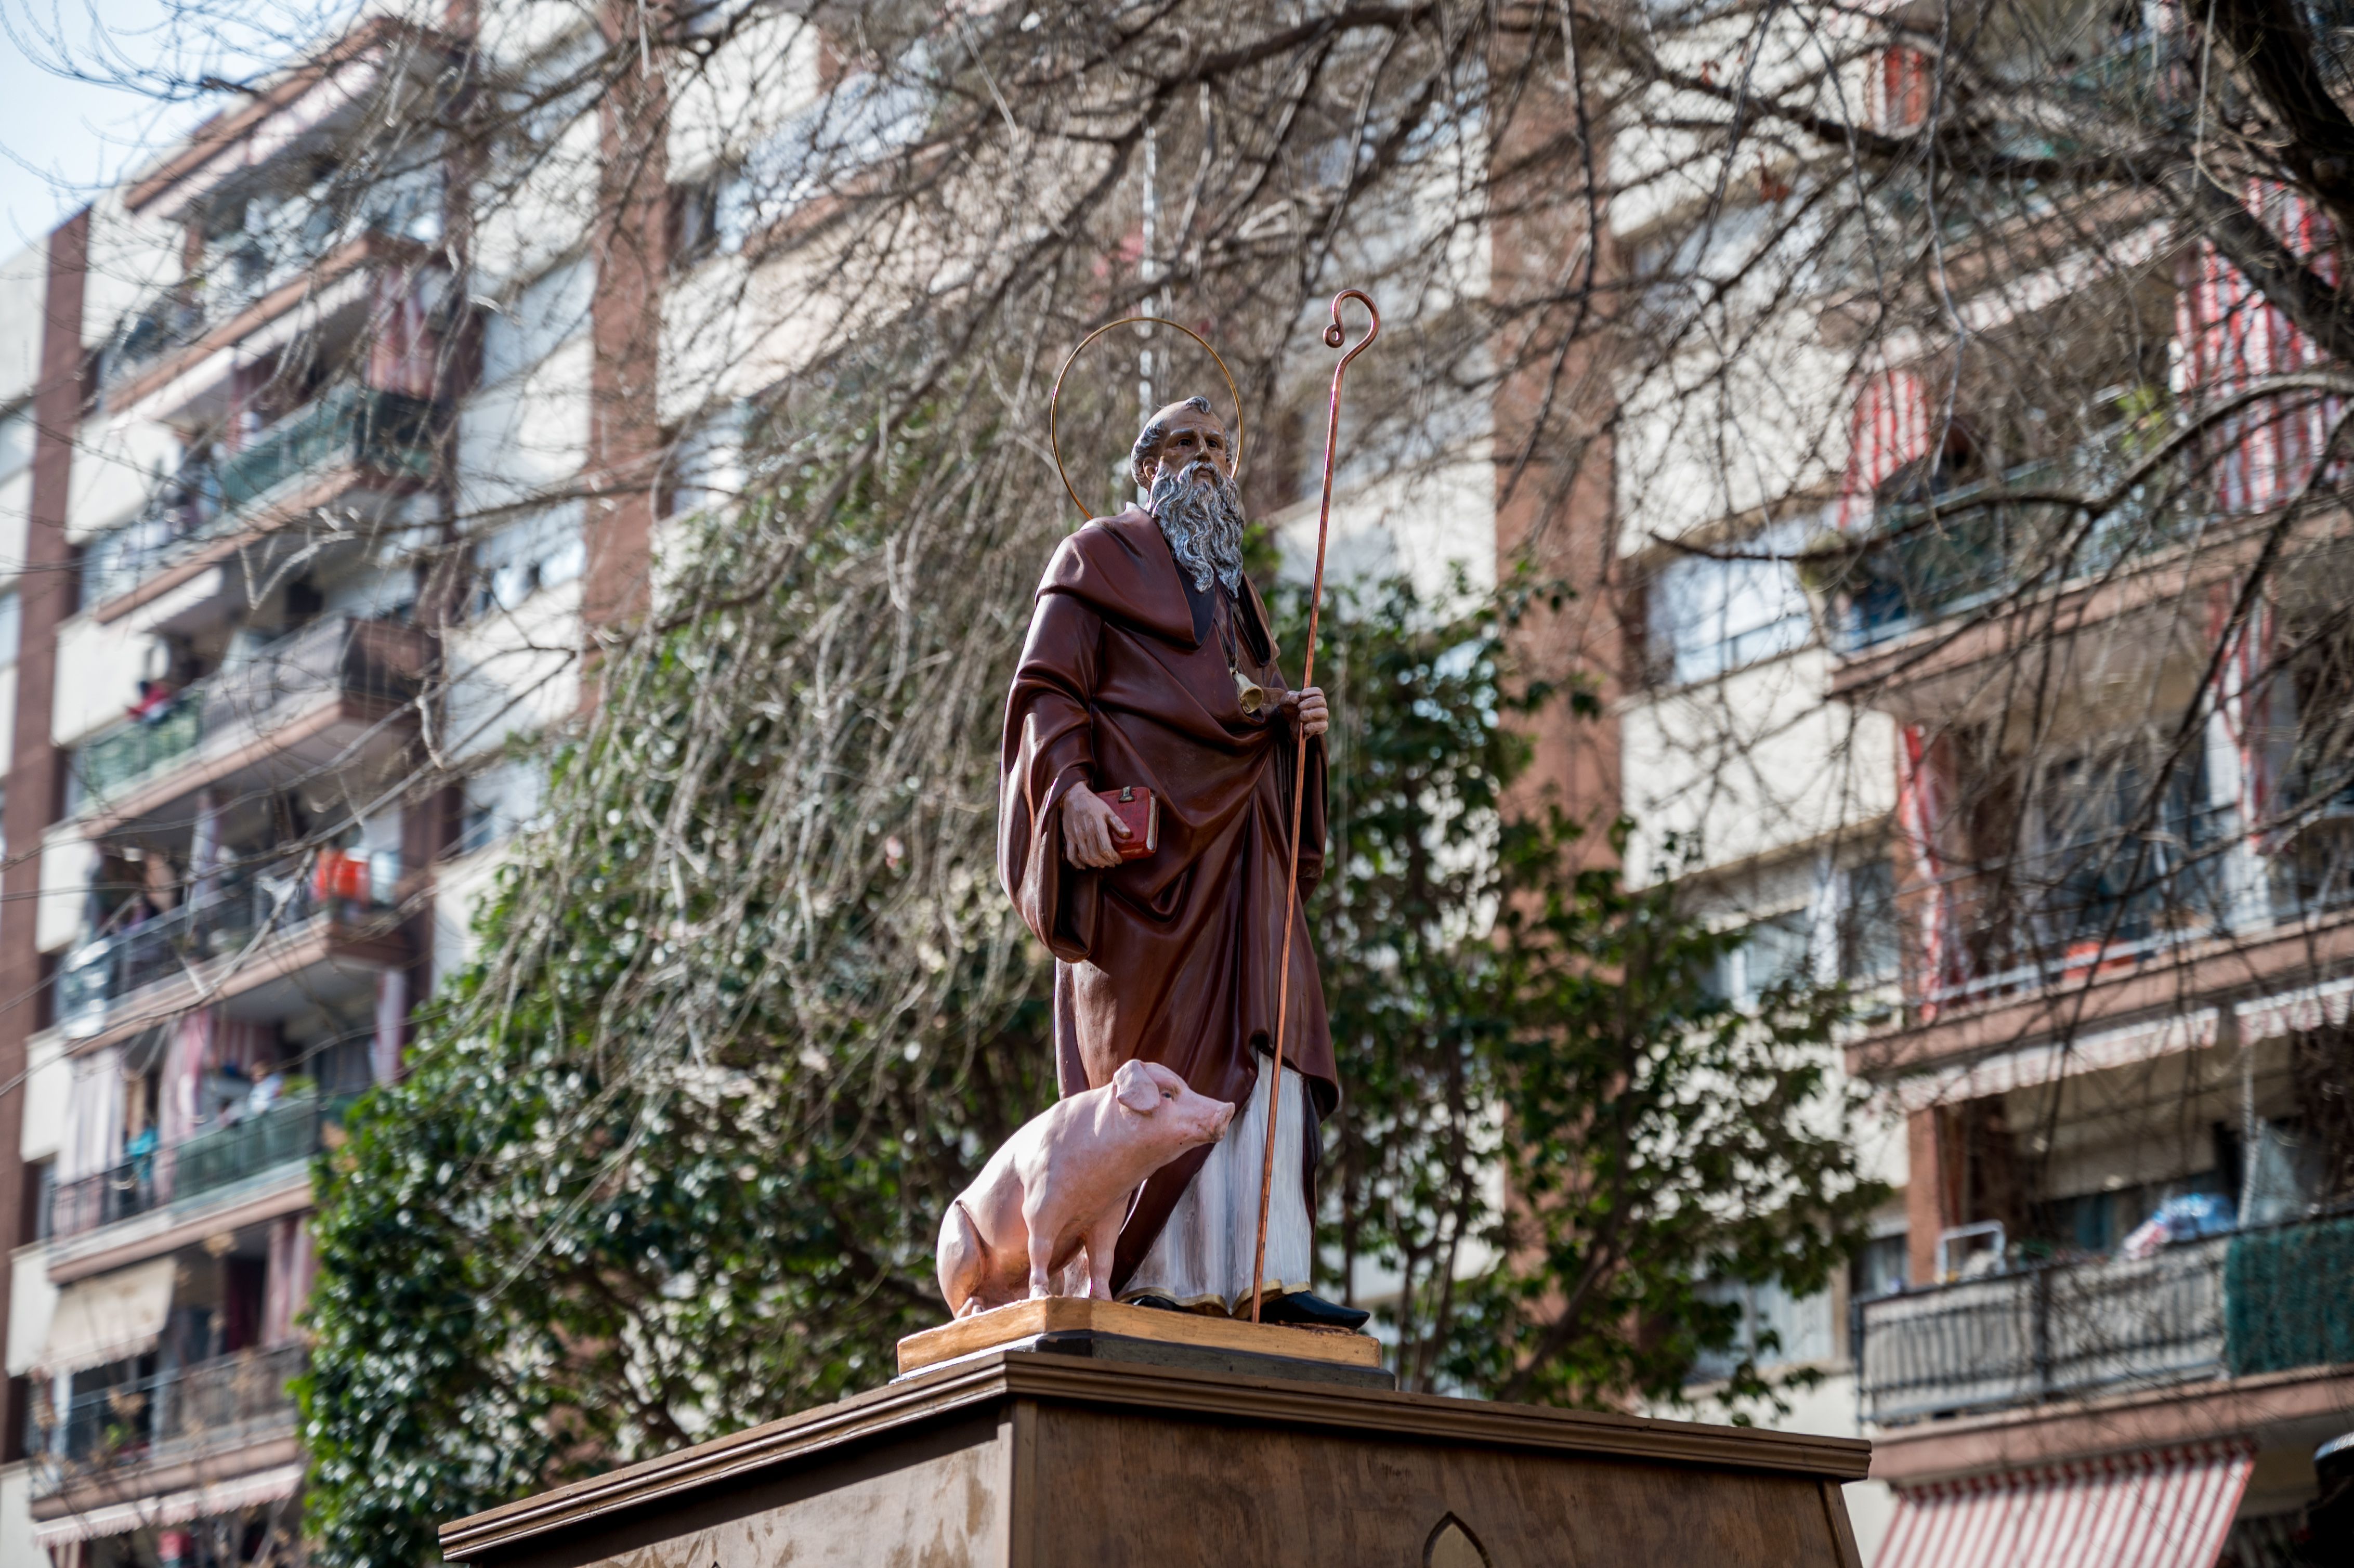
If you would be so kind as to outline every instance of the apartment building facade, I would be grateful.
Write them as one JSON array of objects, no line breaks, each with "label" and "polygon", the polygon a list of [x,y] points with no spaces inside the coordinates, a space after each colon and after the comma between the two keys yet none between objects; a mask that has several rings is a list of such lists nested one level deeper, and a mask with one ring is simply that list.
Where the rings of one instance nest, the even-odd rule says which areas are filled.
[{"label": "apartment building facade", "polygon": [[[2300,1563],[2344,1483],[2316,1453],[2354,1425],[2346,1308],[2354,1222],[2325,1167],[2349,1060],[2342,785],[2310,731],[2336,696],[2326,604],[2342,604],[2343,510],[2313,485],[2335,404],[2285,397],[2209,421],[2200,410],[2312,358],[2285,317],[2202,242],[2158,246],[2143,215],[2101,226],[2062,210],[1942,255],[1951,309],[1859,341],[1851,295],[1785,340],[1751,321],[1752,357],[1681,372],[1738,390],[1705,433],[1676,405],[1638,412],[1622,437],[1616,542],[1645,643],[1617,714],[1638,871],[1680,877],[1747,939],[1723,979],[1736,998],[1793,974],[1850,985],[1862,1008],[1844,1068],[1874,1093],[1874,1165],[1897,1192],[1850,1277],[1812,1301],[1753,1290],[1743,1302],[1761,1359],[1824,1374],[1787,1420],[1872,1436],[1879,1499],[1852,1499],[1867,1560],[1893,1568],[1992,1561]],[[1636,276],[1705,276],[1709,245],[1733,257],[1808,184],[1809,170],[1760,163],[1753,188],[1701,218],[1698,198],[1626,204],[1618,243]],[[1902,48],[1863,53],[1845,91],[1857,124],[1897,135],[1925,113],[1927,67]],[[2101,491],[2163,446],[2177,455],[2076,535],[2060,494]],[[2255,189],[2249,207],[2292,248],[2315,244],[2311,215]],[[1967,354],[1912,323],[1964,322]],[[2149,36],[2127,31],[2118,54],[2146,58]]]},{"label": "apartment building facade", "polygon": [[461,57],[450,38],[380,17],[362,24],[170,148],[0,272],[11,333],[0,399],[0,554],[17,570],[0,616],[10,657],[6,826],[15,829],[0,947],[11,990],[0,1029],[5,1213],[21,1218],[5,1288],[7,1465],[0,1473],[0,1559],[77,1568],[217,1568],[300,1561],[302,1457],[291,1380],[303,1370],[313,1157],[335,1148],[352,1098],[398,1075],[415,1007],[465,951],[469,906],[536,793],[530,766],[505,760],[505,741],[578,711],[580,656],[599,618],[582,608],[592,557],[607,586],[607,617],[642,602],[648,536],[626,493],[599,510],[546,497],[597,471],[588,343],[642,307],[598,282],[580,224],[556,242],[563,265],[531,275],[469,231],[462,175],[435,134]]},{"label": "apartment building facade", "polygon": [[[0,561],[19,564],[0,617],[8,855],[0,896],[0,1213],[24,1216],[8,1276],[0,1557],[87,1568],[282,1562],[299,1535],[300,1452],[285,1380],[301,1366],[310,1158],[334,1146],[348,1097],[397,1073],[411,1012],[462,953],[465,911],[535,790],[502,742],[578,712],[590,633],[639,602],[665,485],[642,471],[653,440],[717,410],[699,461],[726,469],[725,409],[773,376],[780,350],[729,335],[743,290],[717,109],[690,100],[656,147],[632,146],[626,114],[580,122],[604,143],[478,215],[455,155],[421,132],[339,206],[330,166],[372,109],[434,103],[458,47],[431,32],[363,26],[0,270]],[[2283,710],[2255,712],[2265,639],[2209,619],[2311,447],[2252,426],[2219,454],[2191,550],[2159,540],[2022,608],[2068,634],[2033,638],[2075,690],[2072,736],[2020,790],[1993,791],[2008,715],[1983,673],[2023,641],[1976,612],[1999,581],[2002,465],[1960,442],[1918,366],[1883,357],[1864,373],[1801,338],[1729,398],[1742,464],[1690,450],[1677,415],[1630,389],[1612,454],[1500,493],[1490,465],[1534,395],[1513,386],[1420,478],[1341,499],[1340,570],[1490,573],[1537,533],[1538,500],[1568,518],[1557,566],[1600,592],[1562,646],[1615,675],[1610,724],[1548,739],[1539,771],[1642,822],[1632,869],[1684,877],[1749,938],[1722,979],[1736,998],[1796,971],[1850,984],[1868,1006],[1845,1066],[1881,1093],[1870,1163],[1897,1192],[1858,1268],[1825,1298],[1744,1297],[1747,1342],[1828,1373],[1791,1419],[1881,1440],[1880,1490],[1850,1496],[1867,1553],[1892,1568],[1929,1568],[1960,1520],[2044,1508],[2097,1469],[2133,1508],[2191,1510],[2242,1563],[2273,1562],[2316,1494],[2312,1446],[2354,1424],[2347,1349],[2274,1311],[2274,1281],[2327,1256],[2346,1221],[2314,1207],[2297,1061],[2354,1009],[2354,944],[2341,940],[2335,813],[2266,751]],[[2149,841],[2114,784],[2152,691],[2188,709],[2205,681],[2196,786],[2161,802],[2183,863],[2115,872],[2115,845]],[[2234,306],[2207,259],[2189,254],[2135,302],[2175,349],[2142,379],[2191,376]],[[1676,203],[1622,201],[1610,213],[1628,265],[1685,242]],[[1496,278],[1575,244],[1536,212],[1490,256]],[[1827,588],[1801,559],[1820,535],[1892,543]],[[525,28],[490,43],[563,80],[564,33]],[[594,199],[615,161],[645,172],[670,211]],[[773,118],[815,90],[822,62],[785,51]],[[669,330],[724,366],[675,377],[647,344]],[[625,214],[627,245],[582,232],[582,211]]]}]

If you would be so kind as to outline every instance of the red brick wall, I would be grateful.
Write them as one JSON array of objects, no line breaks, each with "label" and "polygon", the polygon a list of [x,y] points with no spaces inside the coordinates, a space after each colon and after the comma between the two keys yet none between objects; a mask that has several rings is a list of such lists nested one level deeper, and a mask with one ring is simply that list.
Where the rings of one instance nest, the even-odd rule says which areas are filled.
[{"label": "red brick wall", "polygon": [[[37,932],[42,836],[61,810],[59,763],[51,743],[58,626],[73,609],[75,590],[65,532],[73,443],[79,430],[84,390],[83,300],[90,223],[85,210],[50,235],[44,330],[35,408],[37,432],[24,572],[19,583],[21,622],[13,748],[0,821],[9,852],[0,875],[0,1217],[30,1213],[21,1146],[27,1044],[46,1012]],[[0,1432],[17,1435],[25,1419],[11,1385],[0,1396]],[[0,1269],[0,1326],[7,1321],[12,1277]]]}]

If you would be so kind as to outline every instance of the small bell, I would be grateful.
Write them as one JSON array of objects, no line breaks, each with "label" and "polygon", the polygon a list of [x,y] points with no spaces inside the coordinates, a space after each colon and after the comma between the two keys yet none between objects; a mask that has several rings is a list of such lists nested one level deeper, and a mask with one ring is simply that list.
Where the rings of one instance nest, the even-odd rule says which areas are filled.
[{"label": "small bell", "polygon": [[1235,683],[1238,705],[1246,716],[1257,716],[1267,704],[1267,694],[1265,688],[1253,682],[1238,669],[1233,669],[1232,673]]}]

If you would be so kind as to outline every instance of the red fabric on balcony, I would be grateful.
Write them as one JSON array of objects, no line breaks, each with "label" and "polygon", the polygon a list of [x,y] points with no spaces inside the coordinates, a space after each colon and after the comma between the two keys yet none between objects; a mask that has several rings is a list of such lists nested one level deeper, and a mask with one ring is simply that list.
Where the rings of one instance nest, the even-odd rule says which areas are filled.
[{"label": "red fabric on balcony", "polygon": [[1951,807],[1948,745],[1921,724],[1911,724],[1901,729],[1896,758],[1898,773],[1894,818],[1901,863],[1898,888],[1901,910],[1909,915],[1905,958],[1913,971],[1923,1021],[1934,1018],[1939,997],[1965,978],[1955,926],[1952,889],[1940,842]]},{"label": "red fabric on balcony", "polygon": [[2253,1468],[2253,1446],[2234,1442],[2190,1446],[2098,1458],[1999,1475],[1899,1489],[1897,1510],[1874,1568],[2074,1568],[2097,1563],[2105,1568],[2211,1568],[2220,1552]]},{"label": "red fabric on balcony", "polygon": [[1911,369],[1893,369],[1859,376],[1850,424],[1849,457],[1842,482],[1837,525],[1845,530],[1870,523],[1873,491],[1899,469],[1927,453],[1932,418],[1926,390],[1919,375]]},{"label": "red fabric on balcony", "polygon": [[[2309,339],[2212,248],[2203,241],[2184,257],[2178,296],[2176,391],[2195,408],[2200,397],[2233,396],[2263,378],[2319,368],[2323,358]],[[2207,452],[2213,466],[2209,476],[2217,503],[2227,512],[2259,510],[2287,503],[2311,480],[2330,425],[2340,411],[2341,400],[2307,392],[2259,399],[2221,419]],[[2246,193],[2247,207],[2327,281],[2336,281],[2333,234],[2327,220],[2294,194],[2251,181]]]},{"label": "red fabric on balcony", "polygon": [[1932,83],[1930,59],[1920,51],[1899,45],[1882,50],[1870,67],[1866,88],[1866,115],[1871,125],[1885,133],[1901,133],[1919,127],[1927,120]]}]

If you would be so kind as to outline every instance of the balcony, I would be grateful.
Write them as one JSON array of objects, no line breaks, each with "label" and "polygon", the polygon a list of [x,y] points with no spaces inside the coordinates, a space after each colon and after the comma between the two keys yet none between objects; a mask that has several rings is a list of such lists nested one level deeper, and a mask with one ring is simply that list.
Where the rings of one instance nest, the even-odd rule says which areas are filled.
[{"label": "balcony", "polygon": [[2354,1308],[2342,1287],[2354,1265],[2354,1218],[2342,1215],[2175,1245],[2149,1256],[2061,1263],[1862,1302],[1857,1311],[1860,1402],[1866,1419],[1883,1425],[2036,1405],[2120,1390],[2334,1364],[2354,1359]]},{"label": "balcony", "polygon": [[58,1187],[51,1195],[50,1234],[60,1239],[217,1192],[271,1169],[304,1160],[327,1147],[329,1129],[338,1128],[355,1095],[322,1096],[306,1092],[281,1101],[261,1112],[129,1160],[100,1174]]},{"label": "balcony", "polygon": [[306,1347],[292,1345],[235,1352],[80,1394],[42,1422],[37,1404],[33,1413],[32,1453],[48,1455],[46,1492],[90,1478],[94,1470],[156,1466],[245,1446],[259,1440],[292,1434],[298,1412],[289,1383],[305,1369]]},{"label": "balcony", "polygon": [[[2226,935],[2251,912],[2235,908],[2226,853],[2237,828],[2235,808],[2190,807],[2178,800],[2147,832],[2091,831],[2044,852],[1976,867],[1949,877],[1935,892],[1953,946],[1953,969],[1942,975],[1923,974],[1917,955],[1908,955],[1905,997],[1914,1007],[1939,1011],[2040,991],[2126,970],[2187,945]],[[2283,910],[2283,918],[2306,911]]]},{"label": "balcony", "polygon": [[199,885],[179,907],[120,931],[108,932],[65,955],[56,980],[59,1032],[74,1049],[88,1049],[166,1020],[202,1001],[228,1002],[272,982],[297,982],[320,963],[354,974],[309,976],[307,990],[316,1000],[371,978],[376,970],[405,961],[406,948],[398,930],[400,866],[389,854],[369,862],[336,851],[224,874],[210,886]]},{"label": "balcony", "polygon": [[246,448],[224,459],[194,461],[164,483],[136,519],[91,541],[84,559],[84,597],[100,620],[112,620],[233,554],[243,542],[366,486],[400,493],[430,476],[441,416],[440,406],[425,399],[355,387],[338,387],[261,433]]},{"label": "balcony", "polygon": [[282,318],[296,316],[302,333],[320,348],[348,349],[352,334],[365,326],[376,279],[397,269],[446,280],[432,260],[439,209],[438,188],[427,191],[398,183],[402,200],[384,211],[344,217],[323,213],[309,223],[295,216],[267,238],[237,233],[212,246],[189,277],[124,314],[98,350],[93,376],[101,409],[129,410],[195,371],[203,382],[215,380],[207,361]]},{"label": "balcony", "polygon": [[2017,466],[1988,480],[1874,504],[1868,535],[1847,586],[1848,613],[1840,644],[1850,657],[2022,589],[2052,588],[2105,573],[2119,563],[2183,541],[2198,522],[2179,497],[2161,497],[2159,482],[2134,492],[2079,539],[2082,514],[2044,496],[2098,493],[2112,482],[2113,460],[2104,450],[2071,461],[2050,461]]},{"label": "balcony", "polygon": [[[2034,1050],[2057,1031],[2084,1041],[2123,1025],[2151,1049],[2181,1049],[2212,1033],[2218,1004],[2257,1010],[2265,989],[2294,988],[2354,962],[2354,821],[2317,801],[2297,831],[2259,853],[2245,842],[2233,805],[2189,807],[2177,799],[2145,832],[2090,832],[2050,852],[1958,868],[1936,884],[1906,887],[1901,1010],[1848,1045],[1849,1070],[1885,1081]],[[2285,793],[2297,811],[2296,782]]]},{"label": "balcony", "polygon": [[82,810],[93,832],[139,815],[198,786],[249,773],[268,774],[280,753],[287,777],[369,759],[362,753],[391,751],[400,739],[384,733],[390,712],[416,698],[428,665],[429,642],[422,631],[398,622],[333,617],[297,630],[224,664],[219,672],[175,695],[154,713],[116,726],[88,741],[76,755],[76,779],[84,794]]}]

